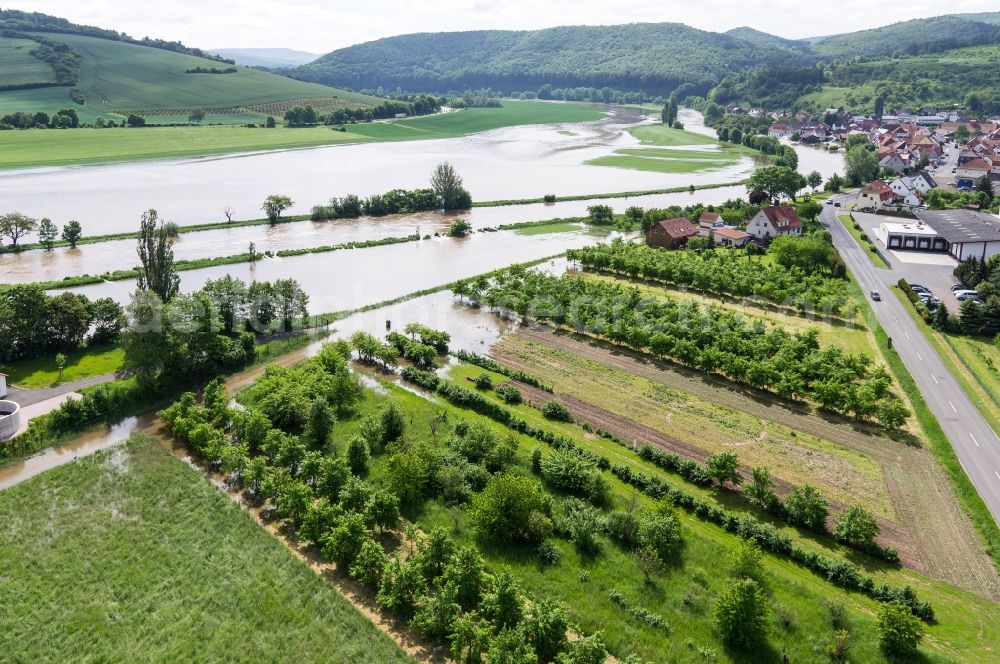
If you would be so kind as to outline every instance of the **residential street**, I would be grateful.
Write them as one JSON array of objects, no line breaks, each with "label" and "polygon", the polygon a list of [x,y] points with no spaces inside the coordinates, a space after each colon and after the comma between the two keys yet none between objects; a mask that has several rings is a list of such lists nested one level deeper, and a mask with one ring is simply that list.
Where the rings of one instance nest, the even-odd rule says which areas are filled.
[{"label": "residential street", "polygon": [[[989,426],[943,363],[939,356],[891,289],[899,278],[893,271],[876,269],[867,255],[836,218],[837,212],[844,212],[844,208],[825,205],[820,220],[831,233],[835,244],[866,295],[873,289],[879,290],[882,296],[881,302],[870,302],[881,325],[892,339],[894,347],[913,377],[925,400],[953,446],[963,467],[987,505],[996,521],[1000,523],[1000,436]],[[844,206],[854,195],[841,195],[832,199]]]}]

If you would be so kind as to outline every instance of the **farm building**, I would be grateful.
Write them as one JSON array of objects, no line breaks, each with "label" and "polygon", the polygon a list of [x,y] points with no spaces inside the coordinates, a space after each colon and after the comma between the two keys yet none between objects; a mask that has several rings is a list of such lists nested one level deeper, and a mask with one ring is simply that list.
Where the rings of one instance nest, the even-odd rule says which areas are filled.
[{"label": "farm building", "polygon": [[915,212],[920,220],[935,231],[946,243],[945,250],[956,259],[961,260],[974,256],[980,259],[985,259],[1000,253],[1000,217],[979,211],[963,209],[931,210],[919,209]]},{"label": "farm building", "polygon": [[878,237],[888,249],[897,250],[930,251],[947,251],[948,242],[943,238],[939,237],[936,231],[922,222],[902,221],[886,221],[881,223],[878,230]]}]

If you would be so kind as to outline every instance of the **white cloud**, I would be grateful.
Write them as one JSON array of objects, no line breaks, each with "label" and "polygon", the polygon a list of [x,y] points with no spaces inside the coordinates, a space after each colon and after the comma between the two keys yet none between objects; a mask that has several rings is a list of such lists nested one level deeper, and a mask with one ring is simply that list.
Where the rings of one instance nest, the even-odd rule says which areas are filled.
[{"label": "white cloud", "polygon": [[367,0],[363,2],[336,0],[172,0],[168,3],[137,4],[130,0],[103,0],[99,3],[82,3],[77,0],[35,0],[19,3],[7,8],[47,13],[82,23],[123,31],[135,37],[158,37],[204,48],[239,47],[285,47],[321,53],[368,40],[405,33],[487,29],[531,29],[570,24],[608,24],[642,22],[679,22],[705,30],[722,31],[743,25],[791,38],[840,33],[916,18],[951,13],[997,10],[996,0],[954,0],[946,5],[928,0],[917,0],[897,5],[874,5],[868,0],[843,0],[834,6],[824,3],[804,3],[799,0],[678,0],[663,3],[646,0]]}]

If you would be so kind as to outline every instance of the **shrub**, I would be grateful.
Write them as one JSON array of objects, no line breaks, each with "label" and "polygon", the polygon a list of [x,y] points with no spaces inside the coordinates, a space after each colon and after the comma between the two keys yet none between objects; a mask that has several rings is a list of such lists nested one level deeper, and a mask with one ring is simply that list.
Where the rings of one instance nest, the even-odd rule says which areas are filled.
[{"label": "shrub", "polygon": [[738,579],[753,579],[761,582],[762,568],[762,556],[761,549],[753,539],[745,540],[740,541],[728,556],[728,564],[730,573]]},{"label": "shrub", "polygon": [[736,582],[721,593],[717,600],[714,613],[716,622],[724,641],[736,647],[746,650],[750,650],[759,645],[766,637],[769,611],[767,598],[762,588],[753,579],[745,579]]},{"label": "shrub", "polygon": [[541,513],[544,507],[543,495],[536,484],[528,478],[507,474],[501,474],[492,476],[483,491],[473,498],[472,518],[473,522],[483,536],[501,541],[530,540],[529,522],[532,514],[536,512]]},{"label": "shrub", "polygon": [[353,474],[361,476],[367,472],[370,454],[367,442],[360,436],[355,436],[349,443],[347,451],[347,462]]},{"label": "shrub", "polygon": [[805,485],[801,487],[794,487],[787,496],[784,503],[790,520],[795,524],[820,532],[826,532],[825,522],[829,512],[827,503],[815,488],[809,485]]},{"label": "shrub", "polygon": [[709,476],[716,480],[720,486],[724,486],[727,482],[736,485],[742,483],[742,478],[739,473],[739,460],[735,453],[729,452],[720,452],[708,456],[706,460],[706,470]]},{"label": "shrub", "polygon": [[536,549],[536,555],[542,564],[548,566],[556,566],[561,560],[562,552],[557,545],[550,540],[546,539],[540,543]]},{"label": "shrub", "polygon": [[477,389],[482,390],[492,390],[493,384],[491,377],[487,373],[483,373],[476,377],[474,383]]},{"label": "shrub", "polygon": [[523,397],[521,392],[515,387],[506,385],[496,387],[495,392],[501,400],[510,405],[516,405],[523,402]]},{"label": "shrub", "polygon": [[667,561],[679,550],[681,543],[681,536],[680,523],[672,511],[663,510],[653,513],[647,513],[642,517],[638,534],[639,545],[654,547],[662,560]]},{"label": "shrub", "polygon": [[465,237],[472,232],[472,227],[470,223],[462,219],[456,219],[450,227],[447,233],[449,237]]},{"label": "shrub", "polygon": [[570,412],[560,403],[551,399],[542,406],[541,411],[544,417],[552,420],[564,422],[572,422],[573,418]]},{"label": "shrub", "polygon": [[908,656],[915,653],[924,633],[923,625],[907,606],[901,603],[892,602],[884,604],[880,607],[877,629],[880,645],[887,654],[894,656]]},{"label": "shrub", "polygon": [[638,516],[632,511],[616,510],[607,515],[606,520],[606,530],[610,538],[622,546],[627,549],[633,549],[638,542],[640,523]]},{"label": "shrub", "polygon": [[873,545],[875,538],[879,533],[880,529],[872,513],[863,507],[855,505],[839,515],[836,523],[835,534],[837,539],[856,547],[869,547]]},{"label": "shrub", "polygon": [[552,203],[556,202],[557,198],[555,194],[547,194],[543,196],[543,202],[548,203]]}]

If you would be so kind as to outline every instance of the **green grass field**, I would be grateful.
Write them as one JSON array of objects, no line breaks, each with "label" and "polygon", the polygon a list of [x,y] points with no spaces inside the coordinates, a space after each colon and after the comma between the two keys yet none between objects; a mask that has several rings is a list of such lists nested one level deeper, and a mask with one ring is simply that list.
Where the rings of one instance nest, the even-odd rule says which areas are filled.
[{"label": "green grass field", "polygon": [[89,377],[118,371],[122,366],[125,352],[119,347],[100,347],[76,350],[65,354],[67,359],[61,379],[53,356],[31,360],[17,362],[0,366],[0,370],[8,374],[8,382],[19,387],[31,389],[48,387]]},{"label": "green grass field", "polygon": [[[743,155],[752,154],[740,146],[729,146],[703,135],[660,125],[642,125],[627,130],[645,145],[662,146],[655,148],[627,148],[615,150],[614,154],[596,158],[587,162],[592,165],[631,169],[640,171],[679,174],[702,172],[728,167],[737,164]],[[672,149],[676,146],[697,146],[722,145],[722,151],[711,151],[692,149]]]},{"label": "green grass field", "polygon": [[535,124],[584,122],[598,119],[604,115],[600,108],[581,104],[548,104],[525,102],[506,102],[503,108],[469,109],[457,112],[385,123],[349,124],[345,133],[329,127],[279,128],[270,129],[229,126],[121,128],[111,129],[33,130],[0,132],[0,169],[60,165],[102,163],[266,150],[286,149],[355,142],[412,140],[453,137],[509,126]]},{"label": "green grass field", "polygon": [[[698,662],[743,662],[780,661],[783,650],[792,662],[826,661],[825,645],[833,635],[829,604],[844,605],[851,638],[851,661],[886,662],[875,641],[874,620],[877,604],[858,594],[843,592],[823,579],[777,557],[765,555],[763,566],[764,583],[774,610],[767,650],[746,654],[724,648],[712,621],[712,607],[717,593],[729,584],[724,557],[739,540],[712,524],[681,512],[685,542],[679,558],[671,562],[652,584],[646,584],[632,556],[601,536],[601,552],[594,556],[580,554],[565,540],[555,539],[564,557],[555,567],[541,567],[529,550],[486,544],[476,537],[465,507],[447,507],[433,500],[411,518],[424,531],[443,526],[461,543],[478,545],[492,570],[509,565],[530,593],[567,602],[573,620],[585,633],[601,629],[611,652],[620,659],[633,652],[653,661]],[[879,580],[910,583],[933,603],[939,617],[921,651],[924,662],[989,661],[999,645],[986,627],[1000,617],[1000,605],[905,570],[874,573]],[[341,447],[358,432],[358,420],[390,398],[405,412],[408,441],[433,438],[429,424],[443,409],[453,418],[485,422],[504,436],[513,435],[519,441],[518,472],[528,473],[528,454],[541,443],[512,432],[471,412],[426,399],[383,381],[383,395],[369,390],[357,416],[339,424],[335,436]],[[534,424],[571,437],[581,446],[675,483],[679,481],[612,443],[585,433],[578,426],[552,423],[525,405],[511,409]],[[664,617],[671,627],[667,630],[650,627],[629,616],[608,598],[610,589],[617,589],[633,602]],[[635,499],[639,508],[652,507],[652,501],[604,473],[612,491],[612,506],[621,510]],[[373,457],[369,480],[377,485],[385,480],[384,455]],[[465,377],[485,373],[477,367],[458,365],[449,374],[469,387]]]},{"label": "green grass field", "polygon": [[405,662],[411,660],[321,577],[300,561],[199,472],[174,457],[154,439],[145,436],[50,471],[0,493],[0,564],[3,568],[0,647],[9,661],[200,661]]},{"label": "green grass field", "polygon": [[11,38],[0,38],[0,84],[5,85],[21,85],[35,83],[46,83],[55,81],[55,75],[53,70],[47,63],[32,56],[30,52],[38,47],[37,43],[32,40]]},{"label": "green grass field", "polygon": [[[0,112],[43,110],[50,113],[67,106],[76,108],[83,121],[91,121],[100,115],[106,119],[120,119],[122,112],[176,109],[183,111],[171,120],[184,123],[187,109],[204,108],[210,112],[205,122],[213,121],[210,109],[229,109],[296,99],[334,98],[343,106],[362,106],[378,104],[380,99],[318,84],[307,83],[243,67],[233,74],[187,74],[184,70],[197,67],[227,66],[194,56],[121,42],[77,35],[45,33],[45,36],[67,45],[82,56],[79,83],[75,86],[86,95],[86,105],[78,106],[69,97],[69,87],[45,88],[0,93]],[[23,56],[15,49],[19,41],[0,37],[0,73]],[[240,122],[263,117],[259,110],[248,109]],[[51,80],[51,67],[37,60],[47,71]]]},{"label": "green grass field", "polygon": [[633,136],[645,144],[661,146],[676,146],[709,145],[718,144],[717,140],[704,135],[688,131],[676,129],[660,124],[652,124],[633,127],[628,130]]}]

